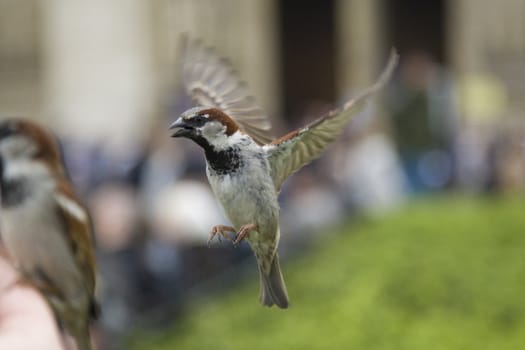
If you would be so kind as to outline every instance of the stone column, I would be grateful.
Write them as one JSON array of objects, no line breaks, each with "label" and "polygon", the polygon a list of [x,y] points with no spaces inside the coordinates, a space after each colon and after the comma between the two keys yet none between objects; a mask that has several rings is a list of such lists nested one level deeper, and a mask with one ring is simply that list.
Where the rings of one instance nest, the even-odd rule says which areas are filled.
[{"label": "stone column", "polygon": [[126,147],[137,144],[151,119],[153,97],[155,93],[153,89],[150,44],[150,27],[147,1],[135,0],[92,0],[88,1],[48,0],[43,6],[43,39],[46,89],[47,113],[53,116],[56,129],[69,137],[74,137],[81,141],[102,143],[109,149]]},{"label": "stone column", "polygon": [[386,58],[380,56],[382,44],[380,40],[381,27],[382,19],[378,0],[337,0],[336,3],[337,48],[336,57],[337,58],[336,81],[339,96],[347,96],[349,92],[367,86],[375,79],[379,65],[385,62]]},{"label": "stone column", "polygon": [[18,1],[14,0],[0,0],[0,117],[7,117],[20,116],[38,120],[42,119],[41,110],[41,94],[42,90],[40,56],[38,39],[40,19],[39,2],[35,0]]}]

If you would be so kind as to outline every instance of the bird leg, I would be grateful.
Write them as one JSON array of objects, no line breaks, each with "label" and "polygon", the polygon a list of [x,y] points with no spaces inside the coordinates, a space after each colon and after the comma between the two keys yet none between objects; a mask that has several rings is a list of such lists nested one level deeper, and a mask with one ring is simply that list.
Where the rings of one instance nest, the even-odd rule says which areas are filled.
[{"label": "bird leg", "polygon": [[257,228],[255,224],[245,224],[247,225],[243,225],[238,232],[236,237],[233,243],[235,246],[239,244],[248,234],[251,231]]},{"label": "bird leg", "polygon": [[207,243],[209,248],[211,242],[218,232],[220,234],[218,237],[220,243],[221,240],[221,236],[228,240],[232,241],[232,238],[228,236],[226,232],[230,232],[235,233],[236,231],[237,230],[233,227],[224,225],[215,225],[217,226],[213,226],[210,232],[209,237]]}]

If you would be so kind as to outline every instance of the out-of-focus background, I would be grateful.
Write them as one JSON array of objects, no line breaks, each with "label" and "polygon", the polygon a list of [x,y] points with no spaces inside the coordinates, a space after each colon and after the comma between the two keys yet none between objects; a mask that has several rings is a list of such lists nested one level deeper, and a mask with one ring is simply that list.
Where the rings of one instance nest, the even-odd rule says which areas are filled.
[{"label": "out-of-focus background", "polygon": [[[525,348],[525,189],[525,0],[280,0],[90,0],[0,0],[0,116],[26,116],[54,129],[64,146],[65,158],[77,190],[90,209],[95,226],[103,317],[97,325],[96,337],[101,349],[300,349],[311,348],[408,349]],[[292,305],[288,311],[262,308],[258,303],[258,276],[250,250],[244,245],[235,249],[225,242],[205,247],[210,226],[226,222],[206,183],[202,151],[188,140],[171,140],[166,126],[192,104],[180,85],[179,58],[181,32],[202,40],[231,60],[273,122],[276,136],[318,117],[370,85],[384,65],[391,47],[397,47],[402,59],[389,86],[351,124],[340,140],[320,159],[287,181],[281,196],[281,257]]]}]

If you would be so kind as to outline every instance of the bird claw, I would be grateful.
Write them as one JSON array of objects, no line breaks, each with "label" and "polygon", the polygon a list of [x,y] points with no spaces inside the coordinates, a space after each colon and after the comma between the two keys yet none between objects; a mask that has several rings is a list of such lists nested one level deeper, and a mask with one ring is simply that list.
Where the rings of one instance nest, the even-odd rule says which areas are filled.
[{"label": "bird claw", "polygon": [[242,236],[239,234],[236,235],[234,240],[232,240],[232,243],[234,247],[238,247],[240,243],[241,243],[244,238],[244,236]]},{"label": "bird claw", "polygon": [[230,226],[220,225],[215,225],[217,226],[213,226],[210,232],[207,242],[208,247],[210,247],[213,239],[216,235],[218,237],[219,242],[223,242],[221,236],[226,239],[232,241],[234,240],[228,236],[226,232],[236,232],[235,228],[234,228]]},{"label": "bird claw", "polygon": [[242,226],[238,232],[235,238],[232,242],[235,247],[236,247],[247,237],[249,232],[255,229],[255,224],[248,224],[243,226]]}]

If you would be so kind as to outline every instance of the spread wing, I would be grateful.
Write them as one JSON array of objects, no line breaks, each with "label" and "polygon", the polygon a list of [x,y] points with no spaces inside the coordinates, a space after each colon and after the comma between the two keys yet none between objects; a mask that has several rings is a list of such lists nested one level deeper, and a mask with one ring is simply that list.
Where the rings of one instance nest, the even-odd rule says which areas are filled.
[{"label": "spread wing", "polygon": [[272,139],[268,132],[271,128],[271,124],[261,108],[256,103],[255,99],[251,96],[245,83],[240,80],[229,62],[225,59],[218,56],[211,48],[205,47],[198,41],[185,38],[184,45],[182,63],[183,83],[188,94],[200,105],[218,108],[233,118],[241,127],[247,133],[259,144],[266,144]]},{"label": "spread wing", "polygon": [[75,260],[82,272],[84,280],[89,293],[93,298],[95,287],[95,261],[91,236],[92,229],[90,219],[86,211],[78,201],[69,182],[65,181],[59,181],[57,185],[57,192],[55,198],[59,214],[68,234],[66,238],[74,255]]},{"label": "spread wing", "polygon": [[370,87],[353,99],[344,104],[342,108],[332,111],[328,114],[316,120],[304,127],[296,130],[276,140],[270,144],[264,146],[267,153],[271,168],[273,180],[277,190],[280,190],[282,183],[293,173],[311,161],[320,156],[327,146],[337,138],[343,131],[345,126],[353,116],[364,108],[369,98],[380,90],[388,81],[398,61],[398,54],[392,49],[388,63],[378,80]]}]

